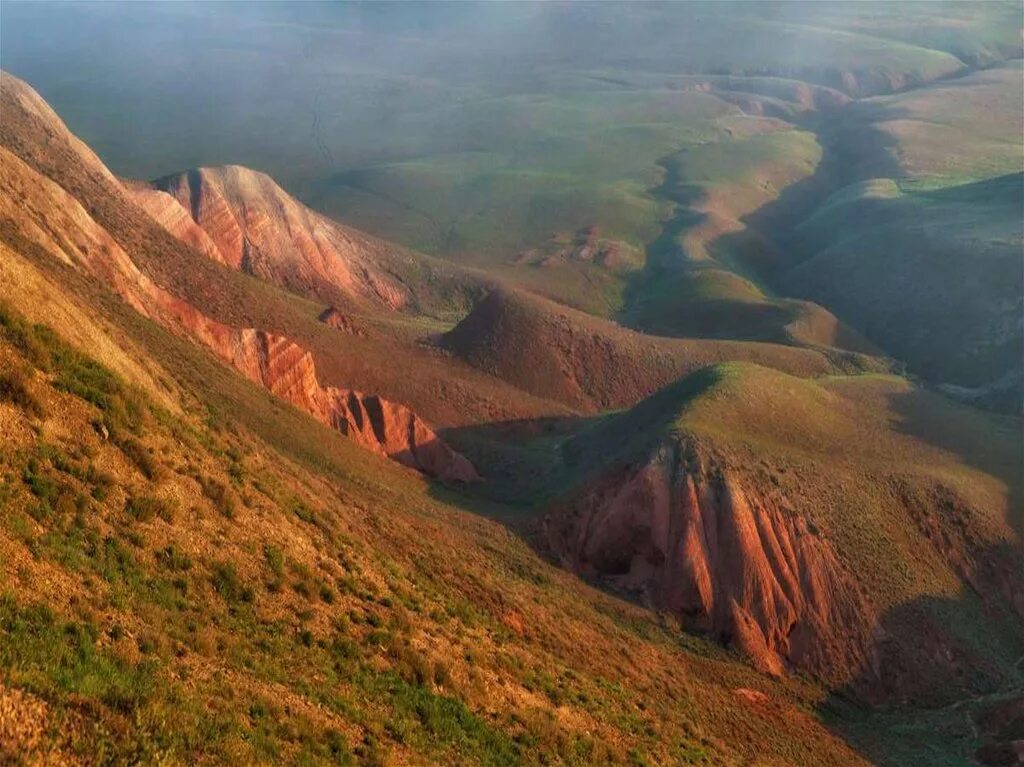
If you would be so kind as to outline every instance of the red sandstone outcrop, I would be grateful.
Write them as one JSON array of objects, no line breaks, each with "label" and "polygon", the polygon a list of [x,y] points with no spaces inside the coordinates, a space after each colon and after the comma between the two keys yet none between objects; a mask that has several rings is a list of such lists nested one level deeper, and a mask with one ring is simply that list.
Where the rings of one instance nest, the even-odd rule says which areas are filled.
[{"label": "red sandstone outcrop", "polygon": [[732,471],[720,471],[686,440],[671,438],[648,455],[647,459],[608,473],[555,507],[545,520],[546,539],[567,567],[585,576],[599,577],[615,588],[639,594],[651,604],[676,614],[687,629],[705,633],[746,653],[759,669],[777,675],[789,667],[809,671],[829,680],[842,670],[869,667],[868,648],[874,617],[857,584],[835,554],[834,547],[803,518],[787,508],[782,499],[754,493]]},{"label": "red sandstone outcrop", "polygon": [[[266,175],[239,165],[199,169],[157,180],[154,185],[175,199],[183,211],[207,234],[222,262],[290,289],[326,297],[341,296],[397,309],[406,305],[410,299],[409,291],[387,267],[389,248],[382,242],[325,218],[298,202]],[[161,209],[155,218],[177,236],[181,230],[168,226],[163,222],[181,217]]]},{"label": "red sandstone outcrop", "polygon": [[352,317],[344,313],[337,308],[332,306],[323,311],[319,316],[319,320],[328,326],[349,335],[361,336],[365,335],[365,331]]},{"label": "red sandstone outcrop", "polygon": [[252,380],[262,385],[277,396],[310,413],[319,420],[344,434],[365,448],[445,481],[471,482],[479,479],[472,462],[453,450],[421,419],[405,406],[357,391],[320,386],[312,355],[290,339],[254,329],[245,329],[207,343],[210,348]]},{"label": "red sandstone outcrop", "polygon": [[187,304],[162,293],[156,299],[165,315],[173,316],[175,324],[253,381],[261,385],[278,397],[305,411],[323,423],[337,430],[365,448],[429,475],[450,482],[472,482],[480,479],[471,462],[449,446],[421,419],[406,406],[352,390],[321,386],[312,355],[289,338],[250,328],[235,330],[209,319]]},{"label": "red sandstone outcrop", "polygon": [[465,482],[479,479],[472,464],[442,441],[433,430],[408,408],[372,395],[320,385],[312,355],[289,339],[252,328],[232,328],[207,316],[191,304],[163,289],[142,272],[124,249],[71,194],[0,145],[0,215],[20,238],[65,264],[96,277],[140,313],[206,347],[255,382],[372,451],[443,480]]},{"label": "red sandstone outcrop", "polygon": [[125,185],[133,200],[161,226],[178,239],[213,260],[238,267],[228,262],[205,230],[201,228],[175,198],[165,192],[142,185]]},{"label": "red sandstone outcrop", "polygon": [[53,109],[31,86],[6,72],[0,71],[0,87],[4,104],[3,116],[5,120],[9,120],[15,110],[19,112],[39,130],[32,138],[37,153],[55,150],[61,153],[64,149],[89,171],[116,185],[117,179],[90,148],[69,130]]}]

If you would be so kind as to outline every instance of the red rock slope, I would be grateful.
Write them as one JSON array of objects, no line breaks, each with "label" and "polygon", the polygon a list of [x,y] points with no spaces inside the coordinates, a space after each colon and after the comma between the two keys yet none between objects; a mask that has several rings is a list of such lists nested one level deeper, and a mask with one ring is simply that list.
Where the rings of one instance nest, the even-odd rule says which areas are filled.
[{"label": "red rock slope", "polygon": [[570,490],[548,507],[543,538],[565,567],[677,616],[683,627],[736,647],[767,673],[800,671],[874,699],[948,701],[948,696],[989,691],[1015,678],[1014,662],[1024,651],[1024,573],[1021,569],[1021,447],[1018,432],[998,427],[994,417],[966,409],[895,377],[855,376],[809,381],[748,364],[728,364],[696,372],[624,413],[599,419],[563,447]]},{"label": "red rock slope", "polygon": [[330,220],[310,210],[281,189],[269,176],[238,165],[199,169],[157,180],[154,185],[163,195],[146,189],[135,192],[138,203],[174,235],[195,246],[196,235],[181,223],[182,217],[192,220],[215,247],[212,251],[202,242],[199,249],[216,260],[298,292],[312,293],[328,300],[342,296],[395,309],[404,307],[410,299],[410,292],[387,264],[396,248]]},{"label": "red rock slope", "polygon": [[[374,396],[340,388],[320,386],[311,354],[289,339],[254,328],[234,328],[209,317],[193,305],[162,288],[141,270],[123,247],[71,193],[33,168],[24,158],[0,144],[0,216],[5,222],[6,236],[31,245],[68,266],[93,276],[143,315],[203,345],[258,384],[369,449],[428,474],[448,481],[471,481],[478,478],[471,463],[449,447],[410,409]],[[78,162],[105,179],[109,195],[123,194],[121,186],[95,156],[76,139],[28,86],[5,73],[0,80],[0,105],[6,118],[19,118],[32,126],[33,135],[21,137],[15,148],[31,161],[49,153],[55,145],[64,151],[63,162]],[[166,224],[189,231],[167,206],[168,196],[162,194]],[[140,218],[146,218],[141,210],[134,208]],[[162,201],[146,193],[147,199]]]},{"label": "red rock slope", "polygon": [[795,514],[777,499],[748,493],[741,478],[708,462],[691,442],[670,440],[657,447],[646,462],[605,476],[562,505],[547,523],[548,541],[569,568],[587,576],[605,575],[612,586],[629,592],[643,592],[653,604],[681,617],[686,627],[737,647],[762,670],[779,676],[789,666],[827,676],[837,668],[860,668],[867,665],[870,628],[876,621],[850,572],[840,562],[831,543],[812,531],[806,519]]}]

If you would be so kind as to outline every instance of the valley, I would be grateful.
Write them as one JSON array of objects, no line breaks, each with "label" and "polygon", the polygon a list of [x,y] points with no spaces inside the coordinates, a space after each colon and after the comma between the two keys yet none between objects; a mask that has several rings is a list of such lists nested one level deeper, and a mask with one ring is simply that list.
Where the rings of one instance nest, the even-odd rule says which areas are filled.
[{"label": "valley", "polygon": [[[402,6],[388,15],[371,6],[266,5],[131,8],[114,24],[109,7],[82,5],[50,18],[46,41],[26,23],[46,11],[7,6],[0,90],[0,761],[29,764],[656,765],[1009,765],[1024,746],[1024,321],[1021,19],[1012,4],[771,4]],[[116,24],[134,32],[124,43],[107,37]]]}]

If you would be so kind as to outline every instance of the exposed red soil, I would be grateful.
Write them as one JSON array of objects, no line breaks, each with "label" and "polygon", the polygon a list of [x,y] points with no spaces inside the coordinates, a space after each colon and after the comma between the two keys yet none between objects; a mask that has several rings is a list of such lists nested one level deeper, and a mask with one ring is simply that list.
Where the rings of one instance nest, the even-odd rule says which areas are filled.
[{"label": "exposed red soil", "polygon": [[[409,300],[409,290],[387,269],[388,247],[380,241],[331,221],[307,208],[285,192],[267,175],[239,166],[200,169],[158,180],[154,186],[168,193],[217,246],[217,260],[293,290],[326,296],[341,295],[394,309],[404,307]],[[157,219],[162,223],[170,216],[164,214]]]},{"label": "exposed red soil", "polygon": [[668,440],[642,461],[604,475],[555,507],[546,520],[547,541],[567,567],[585,576],[601,576],[616,588],[639,594],[653,605],[677,615],[687,629],[705,633],[742,651],[763,671],[777,675],[789,667],[809,671],[825,678],[835,677],[837,670],[865,667],[869,661],[870,631],[875,619],[854,578],[838,559],[833,545],[777,497],[748,492],[741,477],[717,467],[688,442]]},{"label": "exposed red soil", "polygon": [[319,317],[319,320],[330,327],[340,331],[349,335],[364,336],[365,331],[352,316],[343,312],[337,308],[332,306],[324,310]]},{"label": "exposed red soil", "polygon": [[[142,271],[116,239],[99,224],[76,198],[4,147],[0,147],[0,213],[11,221],[20,235],[66,264],[97,277],[139,313],[205,346],[253,381],[353,439],[362,446],[443,480],[466,482],[479,478],[468,460],[451,449],[427,424],[408,408],[373,395],[320,384],[312,355],[292,340],[254,328],[235,328],[213,319],[190,303],[160,286]],[[31,90],[8,76],[2,78],[6,98],[35,103],[23,92]],[[70,135],[55,114],[49,113],[51,136]],[[157,199],[163,206],[167,210],[167,199]],[[84,161],[93,162],[88,155],[81,155]],[[93,170],[103,173],[101,164]]]}]

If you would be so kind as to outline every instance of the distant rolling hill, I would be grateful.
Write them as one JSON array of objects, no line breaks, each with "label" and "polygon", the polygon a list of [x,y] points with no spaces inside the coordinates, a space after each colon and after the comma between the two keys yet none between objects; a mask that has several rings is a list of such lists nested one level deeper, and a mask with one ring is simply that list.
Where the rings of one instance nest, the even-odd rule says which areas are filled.
[{"label": "distant rolling hill", "polygon": [[777,344],[722,340],[684,339],[646,335],[523,292],[502,289],[494,291],[476,305],[472,312],[442,338],[441,345],[475,367],[510,382],[535,395],[563,402],[586,412],[629,406],[690,371],[726,360],[752,361],[802,376],[813,377],[841,371],[885,369],[886,361],[865,355],[831,350],[804,349]]}]

